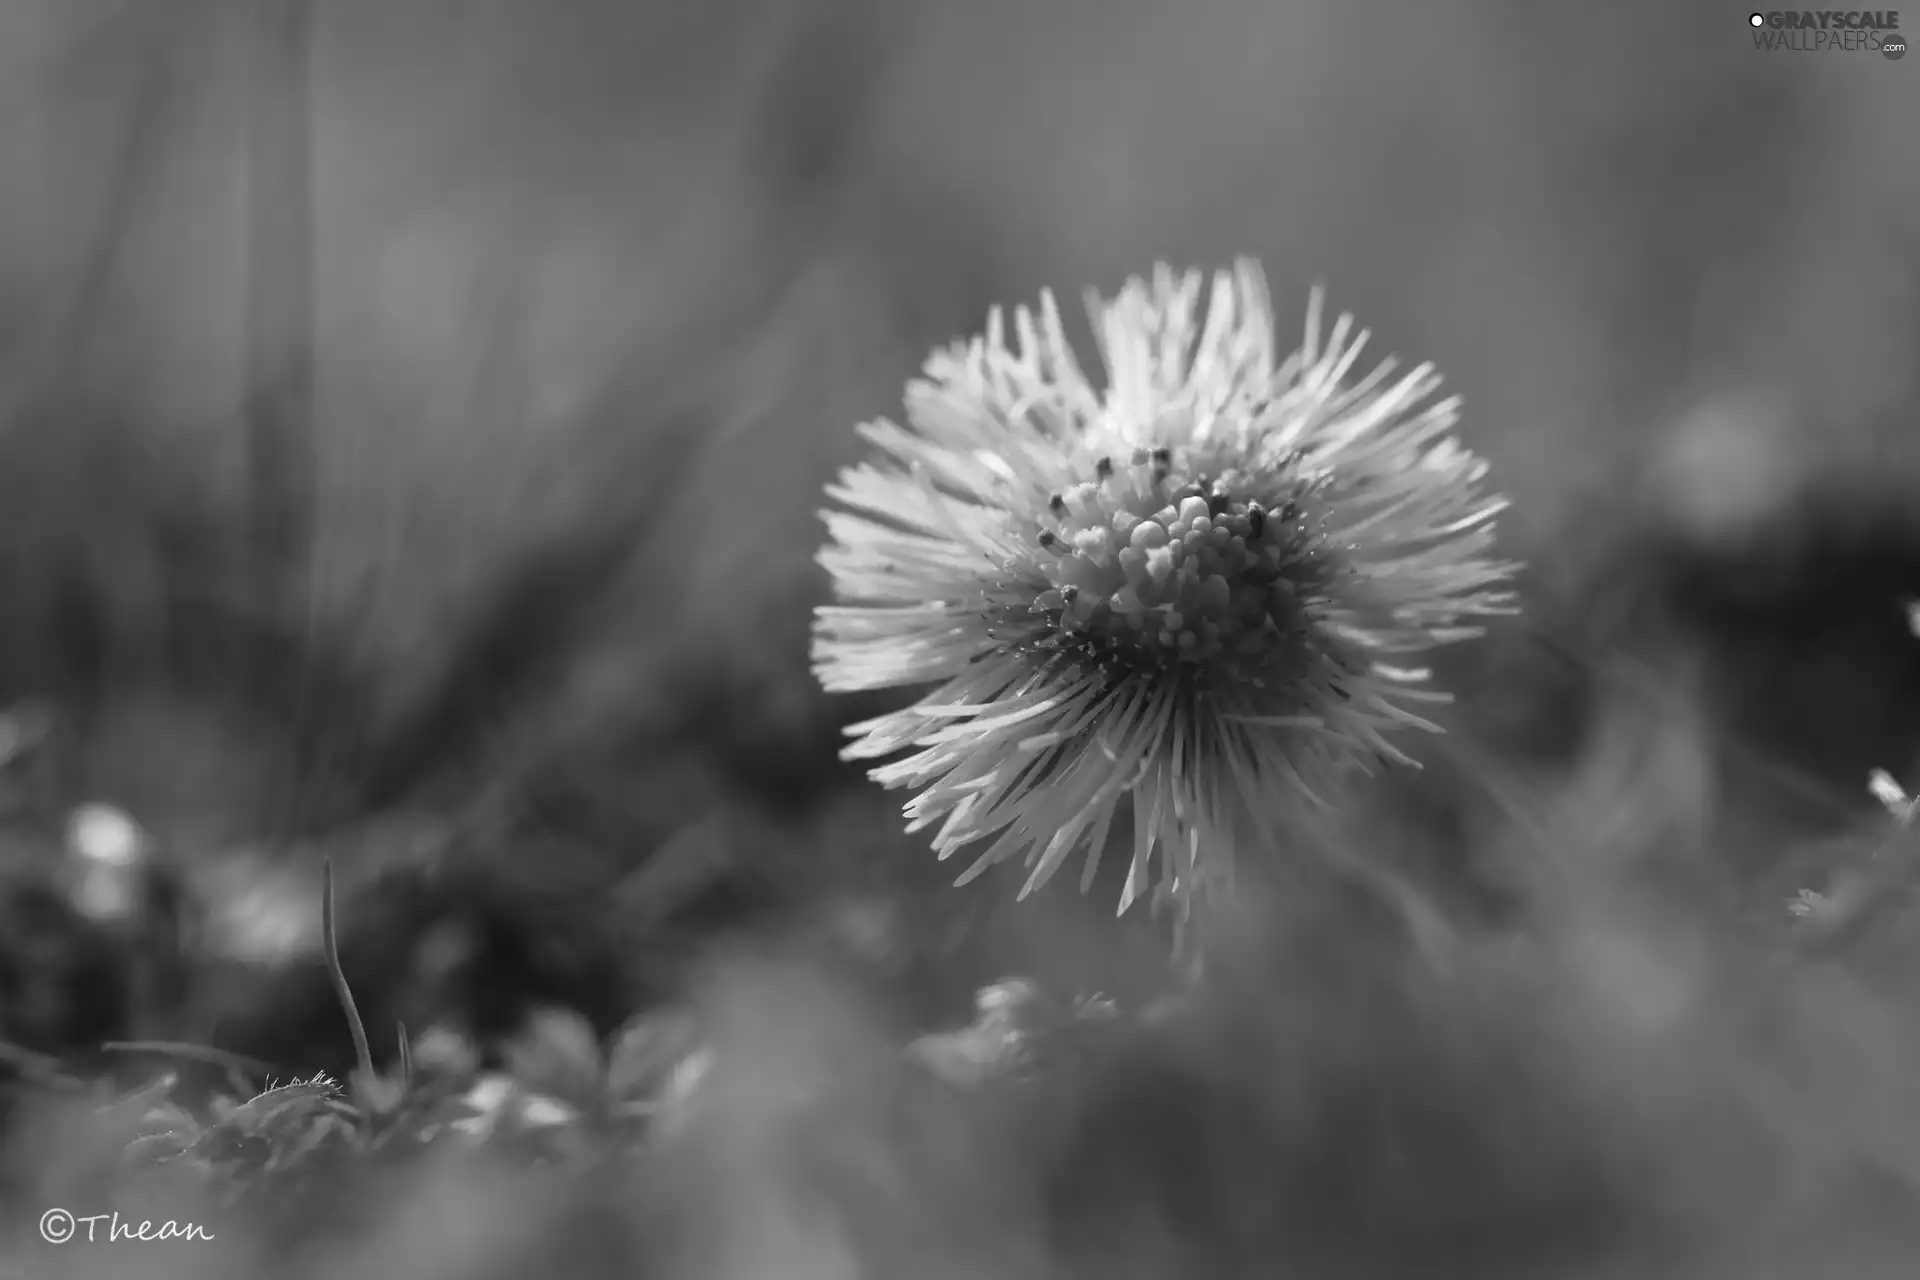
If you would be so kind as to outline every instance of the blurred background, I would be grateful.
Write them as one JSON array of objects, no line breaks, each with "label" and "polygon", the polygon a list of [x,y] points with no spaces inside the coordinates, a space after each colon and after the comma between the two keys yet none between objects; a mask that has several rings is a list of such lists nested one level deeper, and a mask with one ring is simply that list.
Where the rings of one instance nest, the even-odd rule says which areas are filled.
[{"label": "blurred background", "polygon": [[[1870,54],[1759,52],[1733,8],[1220,0],[544,0],[0,0],[0,691],[8,903],[0,911],[0,1039],[33,1061],[85,1059],[114,1039],[211,1043],[305,1075],[354,1060],[317,952],[319,859],[340,878],[342,956],[383,1061],[397,1024],[452,1027],[486,1048],[547,1005],[577,1009],[602,1034],[658,1006],[811,1008],[886,1041],[968,1022],[978,986],[1010,974],[1144,1002],[1165,985],[1161,938],[1068,889],[1019,906],[992,877],[963,891],[837,750],[842,725],[905,699],[826,698],[807,673],[822,484],[856,456],[855,422],[891,413],[927,351],[1050,287],[1067,302],[1151,268],[1263,259],[1284,318],[1317,282],[1407,361],[1435,360],[1466,405],[1463,433],[1512,500],[1502,542],[1527,563],[1525,616],[1441,660],[1458,703],[1422,774],[1385,778],[1350,835],[1412,867],[1470,939],[1472,980],[1408,974],[1394,942],[1287,880],[1251,890],[1246,954],[1198,1031],[1132,1051],[1070,1108],[1019,1226],[932,1170],[997,1159],[866,1114],[837,1120],[898,1163],[913,1226],[875,1227],[872,1177],[854,1177],[828,1226],[741,1207],[715,1237],[777,1241],[674,1264],[723,1275],[1274,1274],[1438,1274],[1737,1275],[1903,1275],[1919,1253],[1875,1234],[1920,1187],[1907,1010],[1899,956],[1824,962],[1752,1024],[1705,1017],[1721,1000],[1703,974],[1757,970],[1791,898],[1880,846],[1870,769],[1920,787],[1920,652],[1905,607],[1920,591],[1920,83],[1915,65]],[[144,833],[138,905],[105,923],[62,889],[68,815],[83,802],[117,805]],[[980,1262],[960,1203],[1021,1249]],[[747,1205],[737,1149],[699,1166]],[[798,1077],[827,1069],[807,1046],[787,1053]]]}]

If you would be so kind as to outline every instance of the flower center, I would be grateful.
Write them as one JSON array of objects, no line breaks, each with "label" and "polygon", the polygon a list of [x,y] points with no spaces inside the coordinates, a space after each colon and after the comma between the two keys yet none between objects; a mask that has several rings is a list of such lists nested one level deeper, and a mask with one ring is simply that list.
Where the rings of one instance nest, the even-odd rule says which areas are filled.
[{"label": "flower center", "polygon": [[1211,478],[1177,464],[1171,449],[1137,450],[1125,468],[1101,458],[1092,479],[1053,496],[1030,562],[1049,585],[1033,598],[1029,611],[1045,624],[1037,648],[1076,650],[1095,662],[1246,680],[1258,687],[1280,665],[1299,658],[1309,621],[1304,606],[1325,583],[1329,564],[1312,519],[1302,511],[1314,486],[1308,479],[1255,478],[1231,469]]}]

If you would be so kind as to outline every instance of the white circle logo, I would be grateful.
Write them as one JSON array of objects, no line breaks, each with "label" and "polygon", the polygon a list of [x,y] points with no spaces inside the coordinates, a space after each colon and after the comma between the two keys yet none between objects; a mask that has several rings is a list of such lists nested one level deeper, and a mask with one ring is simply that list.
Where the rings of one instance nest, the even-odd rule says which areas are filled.
[{"label": "white circle logo", "polygon": [[56,1245],[65,1243],[73,1237],[76,1225],[74,1217],[69,1211],[56,1207],[46,1210],[41,1216],[39,1222],[39,1231],[45,1241]]}]

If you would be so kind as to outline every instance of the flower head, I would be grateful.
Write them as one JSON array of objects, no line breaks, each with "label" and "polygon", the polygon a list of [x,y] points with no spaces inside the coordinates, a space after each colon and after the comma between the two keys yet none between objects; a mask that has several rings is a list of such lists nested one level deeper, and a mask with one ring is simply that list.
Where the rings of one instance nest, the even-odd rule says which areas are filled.
[{"label": "flower head", "polygon": [[935,825],[939,856],[990,839],[961,882],[1015,855],[1032,868],[1023,897],[1086,849],[1083,891],[1091,882],[1120,801],[1131,800],[1133,848],[1120,911],[1147,891],[1158,853],[1156,897],[1185,911],[1201,886],[1226,881],[1237,846],[1274,835],[1273,817],[1290,804],[1322,804],[1342,774],[1374,757],[1408,760],[1386,736],[1402,726],[1436,730],[1409,705],[1447,700],[1405,656],[1478,633],[1466,619],[1506,610],[1509,565],[1492,560],[1493,518],[1505,503],[1477,491],[1487,466],[1452,438],[1457,402],[1428,402],[1440,379],[1426,366],[1393,377],[1392,361],[1352,380],[1366,338],[1343,316],[1322,343],[1317,291],[1300,351],[1278,360],[1272,314],[1259,267],[1247,261],[1216,277],[1202,318],[1200,273],[1131,280],[1114,299],[1088,299],[1107,377],[1098,387],[1076,362],[1051,295],[1013,315],[1018,348],[1009,348],[997,308],[983,337],[934,355],[906,392],[907,426],[883,420],[859,428],[881,456],[843,472],[827,493],[845,509],[824,513],[831,540],[820,556],[843,604],[819,610],[813,654],[817,675],[830,692],[940,682],[913,706],[852,727],[848,759],[910,754],[871,772],[882,785],[917,789],[906,809],[912,831]]}]

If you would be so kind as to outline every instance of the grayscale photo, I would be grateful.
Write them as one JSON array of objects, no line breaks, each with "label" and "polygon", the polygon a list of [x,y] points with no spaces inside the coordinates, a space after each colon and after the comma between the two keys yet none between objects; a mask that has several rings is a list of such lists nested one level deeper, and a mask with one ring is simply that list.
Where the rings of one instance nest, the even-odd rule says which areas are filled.
[{"label": "grayscale photo", "polygon": [[0,0],[0,1280],[279,1280],[1904,1280],[1920,1271],[1920,65],[1904,61],[1920,11],[1756,11],[1719,5],[1280,0]]}]

